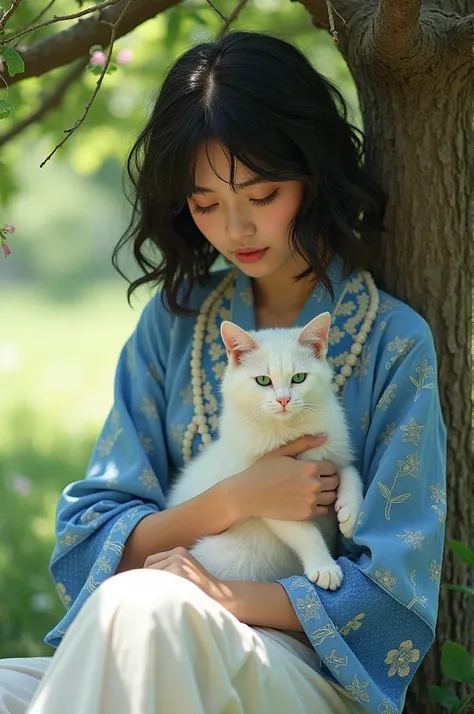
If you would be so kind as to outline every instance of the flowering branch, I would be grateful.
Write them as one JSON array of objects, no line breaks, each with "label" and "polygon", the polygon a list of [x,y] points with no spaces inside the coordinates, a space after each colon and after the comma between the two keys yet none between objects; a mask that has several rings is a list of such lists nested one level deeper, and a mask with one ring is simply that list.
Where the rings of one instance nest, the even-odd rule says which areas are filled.
[{"label": "flowering branch", "polygon": [[13,234],[16,230],[14,225],[10,224],[6,224],[0,231],[0,242],[4,253],[4,257],[8,257],[12,252],[7,243],[7,237],[6,239],[7,234]]},{"label": "flowering branch", "polygon": [[76,121],[73,127],[65,130],[66,135],[63,140],[59,143],[40,165],[41,169],[47,162],[66,142],[84,121],[89,111],[91,106],[95,99],[101,86],[110,63],[114,44],[117,36],[118,28],[122,19],[129,8],[133,0],[128,0],[124,5],[122,11],[117,20],[113,23],[107,23],[111,28],[111,33],[108,53],[100,75],[98,81],[97,79],[96,87],[80,119]]},{"label": "flowering branch", "polygon": [[117,38],[127,34],[148,20],[177,3],[177,0],[134,0],[129,8],[127,1],[123,1],[99,11],[100,17],[93,15],[80,20],[70,27],[36,42],[20,52],[25,64],[25,70],[10,77],[4,72],[0,70],[0,76],[4,76],[10,86],[29,77],[38,77],[58,67],[66,65],[88,55],[90,47],[97,45],[106,46],[110,40],[108,26],[116,22],[121,13],[123,3],[128,9],[120,24],[117,34]]}]

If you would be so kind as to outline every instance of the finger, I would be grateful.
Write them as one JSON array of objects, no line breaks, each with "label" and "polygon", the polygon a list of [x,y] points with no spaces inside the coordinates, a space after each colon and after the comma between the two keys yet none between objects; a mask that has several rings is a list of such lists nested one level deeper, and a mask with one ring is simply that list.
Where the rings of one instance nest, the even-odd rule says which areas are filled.
[{"label": "finger", "polygon": [[336,468],[335,464],[331,461],[326,460],[323,460],[316,462],[318,466],[318,474],[321,476],[331,476],[335,474]]},{"label": "finger", "polygon": [[319,517],[328,515],[329,511],[328,507],[324,506],[318,505],[313,512],[313,517]]},{"label": "finger", "polygon": [[276,452],[284,456],[296,456],[312,448],[315,448],[324,444],[327,439],[327,434],[322,433],[316,436],[303,436],[296,440],[277,449]]},{"label": "finger", "polygon": [[336,491],[325,491],[318,494],[318,505],[327,506],[335,502],[337,498],[337,494]]},{"label": "finger", "polygon": [[332,475],[330,476],[322,476],[320,479],[320,492],[329,491],[336,491],[339,485],[339,477],[336,475]]},{"label": "finger", "polygon": [[159,562],[168,558],[173,555],[185,555],[189,552],[184,548],[178,547],[167,551],[161,552],[150,555],[146,559],[143,567],[148,567],[153,564]]},{"label": "finger", "polygon": [[159,561],[156,561],[148,565],[144,565],[144,568],[150,569],[161,570],[166,570],[171,567],[175,561],[174,557],[170,557]]}]

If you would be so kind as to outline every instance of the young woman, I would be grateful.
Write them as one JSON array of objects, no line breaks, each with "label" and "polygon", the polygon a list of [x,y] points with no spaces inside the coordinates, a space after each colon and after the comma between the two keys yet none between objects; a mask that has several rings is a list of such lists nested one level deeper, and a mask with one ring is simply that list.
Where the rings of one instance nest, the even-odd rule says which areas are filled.
[{"label": "young woman", "polygon": [[[428,324],[409,307],[377,289],[367,271],[368,247],[382,232],[383,196],[362,165],[362,141],[347,120],[342,97],[293,46],[270,36],[235,31],[220,41],[199,45],[180,58],[166,78],[149,121],[136,142],[127,165],[135,186],[135,212],[119,248],[129,240],[144,274],[130,289],[148,281],[159,282],[162,290],[149,301],[117,364],[114,404],[95,449],[85,480],[67,486],[57,508],[57,542],[50,568],[68,613],[45,640],[59,649],[52,659],[6,660],[0,665],[0,713],[23,714],[35,694],[30,714],[231,714],[290,714],[367,712],[393,714],[402,710],[407,687],[432,642],[436,622],[445,511],[445,432],[437,392],[435,351]],[[198,538],[220,533],[249,515],[294,520],[324,514],[333,504],[338,481],[333,463],[321,462],[311,472],[295,455],[324,441],[324,434],[304,438],[262,458],[256,464],[181,506],[166,510],[165,497],[174,474],[216,436],[220,379],[227,362],[218,327],[228,317],[245,329],[302,325],[326,309],[333,315],[328,356],[350,425],[357,466],[364,479],[365,501],[352,539],[339,542],[344,581],[338,591],[324,590],[297,575],[275,583],[220,582],[205,570],[187,551]],[[219,255],[230,266],[210,272]]]}]

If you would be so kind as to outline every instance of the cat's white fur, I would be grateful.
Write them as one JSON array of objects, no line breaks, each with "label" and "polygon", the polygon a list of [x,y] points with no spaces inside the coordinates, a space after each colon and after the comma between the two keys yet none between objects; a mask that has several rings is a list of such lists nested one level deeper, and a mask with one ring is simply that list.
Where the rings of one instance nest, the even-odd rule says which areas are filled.
[{"label": "cat's white fur", "polygon": [[[170,491],[167,504],[172,507],[196,496],[221,481],[247,468],[267,453],[306,434],[327,433],[327,440],[323,446],[305,452],[297,458],[305,460],[329,459],[336,464],[340,481],[334,510],[330,507],[328,515],[308,521],[283,521],[259,518],[245,519],[221,534],[203,538],[190,551],[210,573],[223,580],[273,581],[292,575],[303,573],[322,588],[335,590],[342,582],[342,571],[330,553],[335,551],[338,522],[342,534],[351,538],[363,499],[363,488],[360,476],[353,466],[349,434],[343,410],[331,387],[332,371],[326,360],[330,315],[324,312],[302,328],[281,328],[247,332],[230,322],[222,323],[221,332],[229,360],[222,382],[223,408],[219,423],[219,438],[213,442],[185,468]],[[270,377],[273,385],[260,387],[255,378],[261,374]],[[305,381],[295,384],[291,380],[297,373],[307,373]],[[276,399],[291,397],[285,409]]]}]

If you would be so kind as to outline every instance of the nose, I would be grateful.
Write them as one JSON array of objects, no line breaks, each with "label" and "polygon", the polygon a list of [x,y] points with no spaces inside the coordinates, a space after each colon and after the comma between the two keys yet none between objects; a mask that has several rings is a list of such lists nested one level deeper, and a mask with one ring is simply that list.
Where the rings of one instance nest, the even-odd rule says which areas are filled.
[{"label": "nose", "polygon": [[240,212],[235,212],[234,214],[228,217],[227,228],[227,234],[230,239],[236,243],[242,244],[241,242],[254,235],[256,231],[255,225]]},{"label": "nose", "polygon": [[280,403],[284,409],[286,408],[287,404],[291,401],[291,397],[286,396],[284,397],[278,397],[277,396],[276,401]]}]

